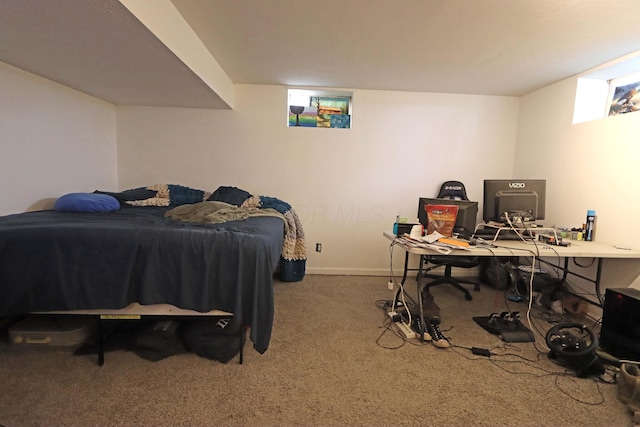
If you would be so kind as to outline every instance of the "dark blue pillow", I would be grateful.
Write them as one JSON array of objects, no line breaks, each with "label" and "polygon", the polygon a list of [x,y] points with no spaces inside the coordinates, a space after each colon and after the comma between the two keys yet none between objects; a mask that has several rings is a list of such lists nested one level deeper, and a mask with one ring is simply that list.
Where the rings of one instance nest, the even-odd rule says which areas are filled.
[{"label": "dark blue pillow", "polygon": [[191,204],[205,201],[204,200],[204,191],[202,190],[190,188],[185,186],[168,184],[170,203],[171,206],[177,206],[185,204]]},{"label": "dark blue pillow", "polygon": [[236,187],[228,186],[221,186],[206,200],[211,201],[219,201],[223,202],[237,206],[241,206],[247,199],[251,197],[250,193],[244,190],[240,189]]},{"label": "dark blue pillow", "polygon": [[157,191],[148,189],[141,187],[119,192],[108,192],[95,190],[94,194],[104,194],[112,196],[119,200],[122,204],[128,201],[135,201],[149,199],[157,196]]},{"label": "dark blue pillow", "polygon": [[277,210],[279,213],[284,214],[291,209],[291,205],[279,199],[272,197],[264,196],[260,196],[260,208],[271,208]]},{"label": "dark blue pillow", "polygon": [[90,193],[71,193],[62,196],[56,200],[54,207],[56,211],[75,212],[110,212],[120,209],[120,204],[118,200],[110,195]]}]

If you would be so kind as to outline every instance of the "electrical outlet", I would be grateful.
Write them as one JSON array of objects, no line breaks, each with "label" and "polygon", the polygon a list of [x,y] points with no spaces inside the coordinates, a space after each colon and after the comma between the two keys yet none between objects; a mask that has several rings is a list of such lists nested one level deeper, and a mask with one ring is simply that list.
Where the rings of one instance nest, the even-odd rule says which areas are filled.
[{"label": "electrical outlet", "polygon": [[316,252],[322,252],[322,244],[320,243],[316,243]]}]

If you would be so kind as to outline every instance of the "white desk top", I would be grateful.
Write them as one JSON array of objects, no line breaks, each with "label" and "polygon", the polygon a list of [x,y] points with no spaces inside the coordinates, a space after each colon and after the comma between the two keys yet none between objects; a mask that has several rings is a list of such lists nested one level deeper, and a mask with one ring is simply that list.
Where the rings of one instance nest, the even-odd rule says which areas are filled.
[{"label": "white desk top", "polygon": [[[533,255],[545,257],[569,257],[592,258],[640,258],[640,250],[620,249],[612,245],[603,243],[571,240],[571,245],[567,247],[543,244],[539,241],[534,241],[499,240],[490,245],[471,246],[471,250],[454,250],[448,255],[455,256],[529,256]],[[399,243],[402,248],[409,253],[421,255],[434,255],[439,253],[429,249],[409,247]],[[396,237],[393,233],[383,232],[384,236],[392,242]]]}]

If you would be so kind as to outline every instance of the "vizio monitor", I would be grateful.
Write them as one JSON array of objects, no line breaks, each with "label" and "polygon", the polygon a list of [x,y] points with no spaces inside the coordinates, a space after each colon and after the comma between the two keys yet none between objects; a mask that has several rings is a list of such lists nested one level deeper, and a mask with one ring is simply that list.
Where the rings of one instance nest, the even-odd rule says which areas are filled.
[{"label": "vizio monitor", "polygon": [[475,230],[477,222],[478,202],[437,198],[429,198],[421,197],[419,198],[418,215],[418,220],[426,229],[428,221],[427,218],[426,205],[454,205],[458,206],[458,212],[454,229],[454,233],[465,234],[471,235]]},{"label": "vizio monitor", "polygon": [[532,222],[545,219],[546,180],[536,179],[490,179],[484,181],[483,218],[485,222],[493,221],[501,223],[507,222],[507,214],[510,221]]}]

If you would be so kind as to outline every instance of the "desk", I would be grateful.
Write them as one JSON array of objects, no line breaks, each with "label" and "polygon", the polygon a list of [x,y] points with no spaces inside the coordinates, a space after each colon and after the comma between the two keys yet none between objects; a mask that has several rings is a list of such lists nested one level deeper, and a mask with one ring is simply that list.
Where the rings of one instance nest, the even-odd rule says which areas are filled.
[{"label": "desk", "polygon": [[[446,256],[473,256],[496,257],[529,257],[534,256],[544,263],[563,271],[562,280],[566,279],[568,275],[579,277],[594,284],[599,304],[589,300],[585,300],[602,308],[603,301],[600,287],[602,268],[602,262],[604,258],[633,259],[640,259],[640,251],[616,248],[612,245],[598,242],[576,241],[572,240],[570,246],[565,247],[545,244],[541,242],[509,240],[499,240],[490,245],[471,246],[471,250],[454,250]],[[426,248],[411,247],[396,239],[394,234],[384,231],[382,235],[405,251],[404,269],[401,284],[404,285],[409,270],[408,265],[410,254],[419,255],[436,255],[440,253]],[[595,277],[588,277],[571,270],[569,263],[570,258],[593,258],[597,261]],[[418,296],[421,315],[421,325],[425,324],[422,309],[421,284],[418,280]],[[540,258],[551,258],[564,259],[563,265],[555,264],[547,260],[543,260]]]}]

